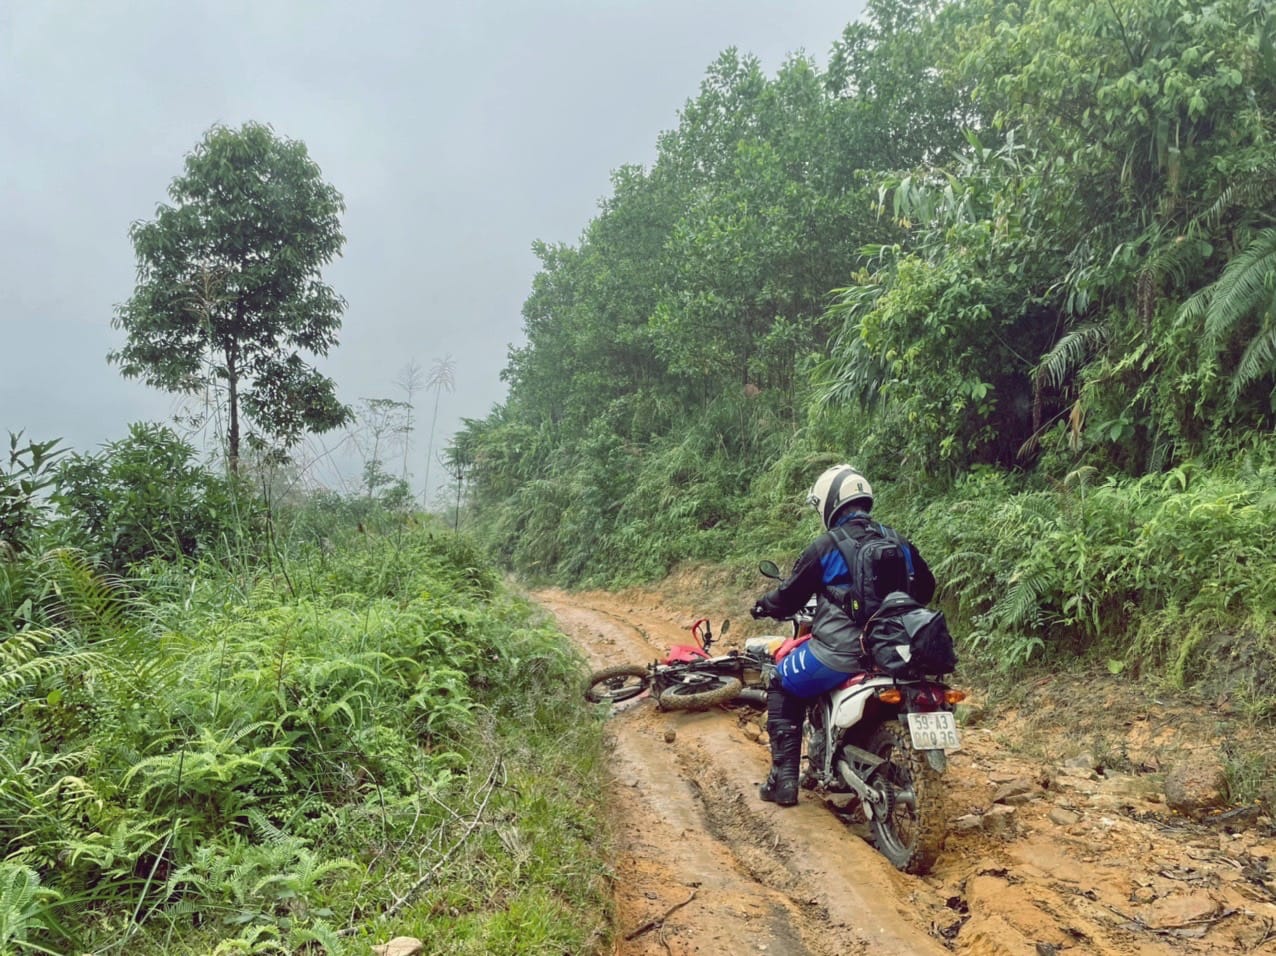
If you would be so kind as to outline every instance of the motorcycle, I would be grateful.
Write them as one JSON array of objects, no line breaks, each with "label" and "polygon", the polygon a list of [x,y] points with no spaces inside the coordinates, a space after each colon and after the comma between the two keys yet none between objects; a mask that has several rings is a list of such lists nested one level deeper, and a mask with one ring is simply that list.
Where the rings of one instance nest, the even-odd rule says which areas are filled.
[{"label": "motorcycle", "polygon": [[[757,688],[761,686],[761,665],[734,648],[724,655],[712,656],[708,651],[716,640],[709,619],[701,618],[689,627],[693,643],[672,646],[664,659],[647,664],[621,664],[595,671],[586,679],[585,696],[588,701],[617,703],[632,699],[649,690],[660,708],[666,710],[702,710],[737,699],[747,685]],[[729,632],[730,620],[722,623],[719,638]]]},{"label": "motorcycle", "polygon": [[[801,781],[804,788],[830,794],[851,794],[858,810],[867,820],[875,847],[900,871],[916,874],[927,873],[937,858],[946,837],[945,793],[941,777],[947,766],[946,752],[961,748],[960,734],[954,717],[955,705],[967,695],[931,678],[899,678],[871,671],[850,674],[845,682],[809,702],[804,729],[806,760]],[[769,677],[783,656],[783,645],[798,642],[810,634],[814,603],[787,619],[794,625],[792,638],[749,638],[745,654],[753,658]],[[769,560],[759,565],[762,574],[780,581],[779,568]]]}]

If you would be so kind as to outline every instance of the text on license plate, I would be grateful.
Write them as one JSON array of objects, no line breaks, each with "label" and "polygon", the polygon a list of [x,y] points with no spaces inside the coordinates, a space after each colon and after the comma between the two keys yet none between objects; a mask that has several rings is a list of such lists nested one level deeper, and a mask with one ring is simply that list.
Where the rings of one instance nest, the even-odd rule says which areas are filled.
[{"label": "text on license plate", "polygon": [[923,713],[911,713],[907,715],[913,747],[920,750],[931,749],[960,750],[960,738],[954,715],[944,711]]}]

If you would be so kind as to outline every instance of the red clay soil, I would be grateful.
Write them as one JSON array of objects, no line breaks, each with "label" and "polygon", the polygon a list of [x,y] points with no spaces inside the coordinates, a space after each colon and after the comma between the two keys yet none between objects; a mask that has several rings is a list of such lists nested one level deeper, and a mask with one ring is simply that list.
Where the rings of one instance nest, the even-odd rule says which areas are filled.
[{"label": "red clay soil", "polygon": [[[1075,705],[1045,715],[979,705],[946,774],[950,823],[945,849],[932,872],[920,877],[898,873],[872,847],[863,823],[845,822],[830,799],[804,791],[797,807],[779,809],[756,796],[769,762],[760,708],[738,703],[699,713],[661,712],[647,695],[616,706],[607,726],[614,757],[608,785],[615,857],[615,956],[904,954],[1162,956],[1186,954],[1276,953],[1276,833],[1269,819],[1251,812],[1240,826],[1188,821],[1166,809],[1154,756],[1185,744],[1183,716],[1140,713],[1118,721],[1114,698],[1089,694],[1090,719],[1118,724],[1106,738],[1123,755],[1153,755],[1124,773],[1097,765]],[[695,616],[652,592],[574,593],[547,591],[534,595],[580,648],[592,668],[657,660],[671,644],[688,642],[686,628]]]}]

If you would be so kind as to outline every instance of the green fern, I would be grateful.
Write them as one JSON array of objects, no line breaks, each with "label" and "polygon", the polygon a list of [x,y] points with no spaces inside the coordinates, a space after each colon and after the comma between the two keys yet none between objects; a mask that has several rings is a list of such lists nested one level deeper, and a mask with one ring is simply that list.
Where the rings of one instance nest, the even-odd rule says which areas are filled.
[{"label": "green fern", "polygon": [[1042,599],[1050,590],[1051,583],[1049,573],[1042,569],[1033,569],[1027,572],[1016,572],[1010,579],[1008,589],[994,605],[989,616],[998,621],[999,626],[1008,630],[1038,628],[1043,621]]},{"label": "green fern", "polygon": [[90,640],[115,638],[129,632],[142,605],[120,577],[97,568],[83,552],[67,548],[56,548],[44,554],[39,562],[41,576],[46,583],[54,618],[64,628],[77,630]]},{"label": "green fern", "polygon": [[251,891],[254,897],[266,902],[284,905],[289,915],[305,919],[313,908],[312,903],[325,880],[341,873],[357,873],[362,869],[352,861],[341,859],[322,860],[319,856],[295,840],[289,847],[294,857],[293,862],[282,872],[271,873],[256,882]]},{"label": "green fern", "polygon": [[250,823],[259,842],[277,845],[286,844],[295,839],[258,808],[249,808],[245,814]]},{"label": "green fern", "polygon": [[107,832],[90,833],[65,841],[59,855],[72,867],[77,867],[101,874],[103,878],[113,881],[134,882],[138,862],[144,855],[159,846],[170,829],[169,821],[161,817],[130,814],[129,818],[121,819]]},{"label": "green fern", "polygon": [[9,862],[0,862],[0,952],[10,953],[20,949],[58,956],[58,952],[35,943],[30,936],[34,933],[49,928],[52,923],[49,913],[50,906],[60,898],[56,892],[41,887],[38,874],[31,868]]},{"label": "green fern", "polygon": [[324,921],[318,920],[306,925],[295,928],[289,933],[289,941],[292,953],[312,951],[317,947],[327,956],[340,956],[351,951],[351,946],[340,938],[336,930]]},{"label": "green fern", "polygon": [[242,813],[260,798],[260,793],[276,785],[287,786],[286,768],[289,747],[281,745],[256,746],[251,738],[270,725],[263,721],[229,732],[206,728],[185,749],[149,757],[136,762],[123,776],[121,787],[130,790],[133,800],[150,805],[181,806],[184,813],[203,818],[205,826],[218,826]]},{"label": "green fern", "polygon": [[104,658],[98,652],[80,651],[46,654],[53,646],[68,643],[66,632],[53,628],[28,629],[12,635],[0,643],[0,699],[16,695],[64,671],[90,671],[103,664]]},{"label": "green fern", "polygon": [[[70,914],[67,952],[180,949],[208,952],[226,935],[223,952],[295,952],[321,944],[332,953],[340,943],[328,923],[355,910],[363,860],[391,875],[404,870],[401,855],[465,797],[476,751],[524,749],[537,737],[568,735],[577,661],[556,635],[530,621],[527,606],[479,596],[490,583],[464,549],[368,540],[330,583],[313,574],[314,586],[302,602],[274,585],[201,579],[184,593],[166,583],[154,611],[126,607],[131,585],[107,583],[75,552],[49,557],[39,573],[60,627],[30,628],[0,643],[0,709],[7,734],[0,738],[0,837],[13,865],[30,866],[67,898],[90,903]],[[325,587],[337,578],[356,579],[393,595]],[[678,456],[684,464],[714,439],[700,433]],[[330,571],[348,558],[326,556]],[[501,721],[518,737],[512,746]]]},{"label": "green fern", "polygon": [[211,956],[291,956],[292,952],[279,928],[273,925],[260,925],[249,928],[234,938],[222,940],[212,951]]}]

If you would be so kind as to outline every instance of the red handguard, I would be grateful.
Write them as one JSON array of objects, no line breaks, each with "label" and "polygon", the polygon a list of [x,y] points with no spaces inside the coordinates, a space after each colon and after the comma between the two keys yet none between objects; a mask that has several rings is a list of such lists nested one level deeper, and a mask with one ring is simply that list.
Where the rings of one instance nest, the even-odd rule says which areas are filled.
[{"label": "red handguard", "polygon": [[701,625],[705,625],[710,623],[708,618],[702,618],[695,621],[689,628],[692,635],[698,646],[703,648],[704,644],[704,640],[701,633]]},{"label": "red handguard", "polygon": [[701,626],[709,624],[709,618],[701,618],[688,627],[696,643],[694,646],[690,645],[675,645],[671,647],[669,653],[663,662],[667,664],[686,663],[697,660],[708,660],[711,656],[706,652],[704,638],[701,632]]}]

